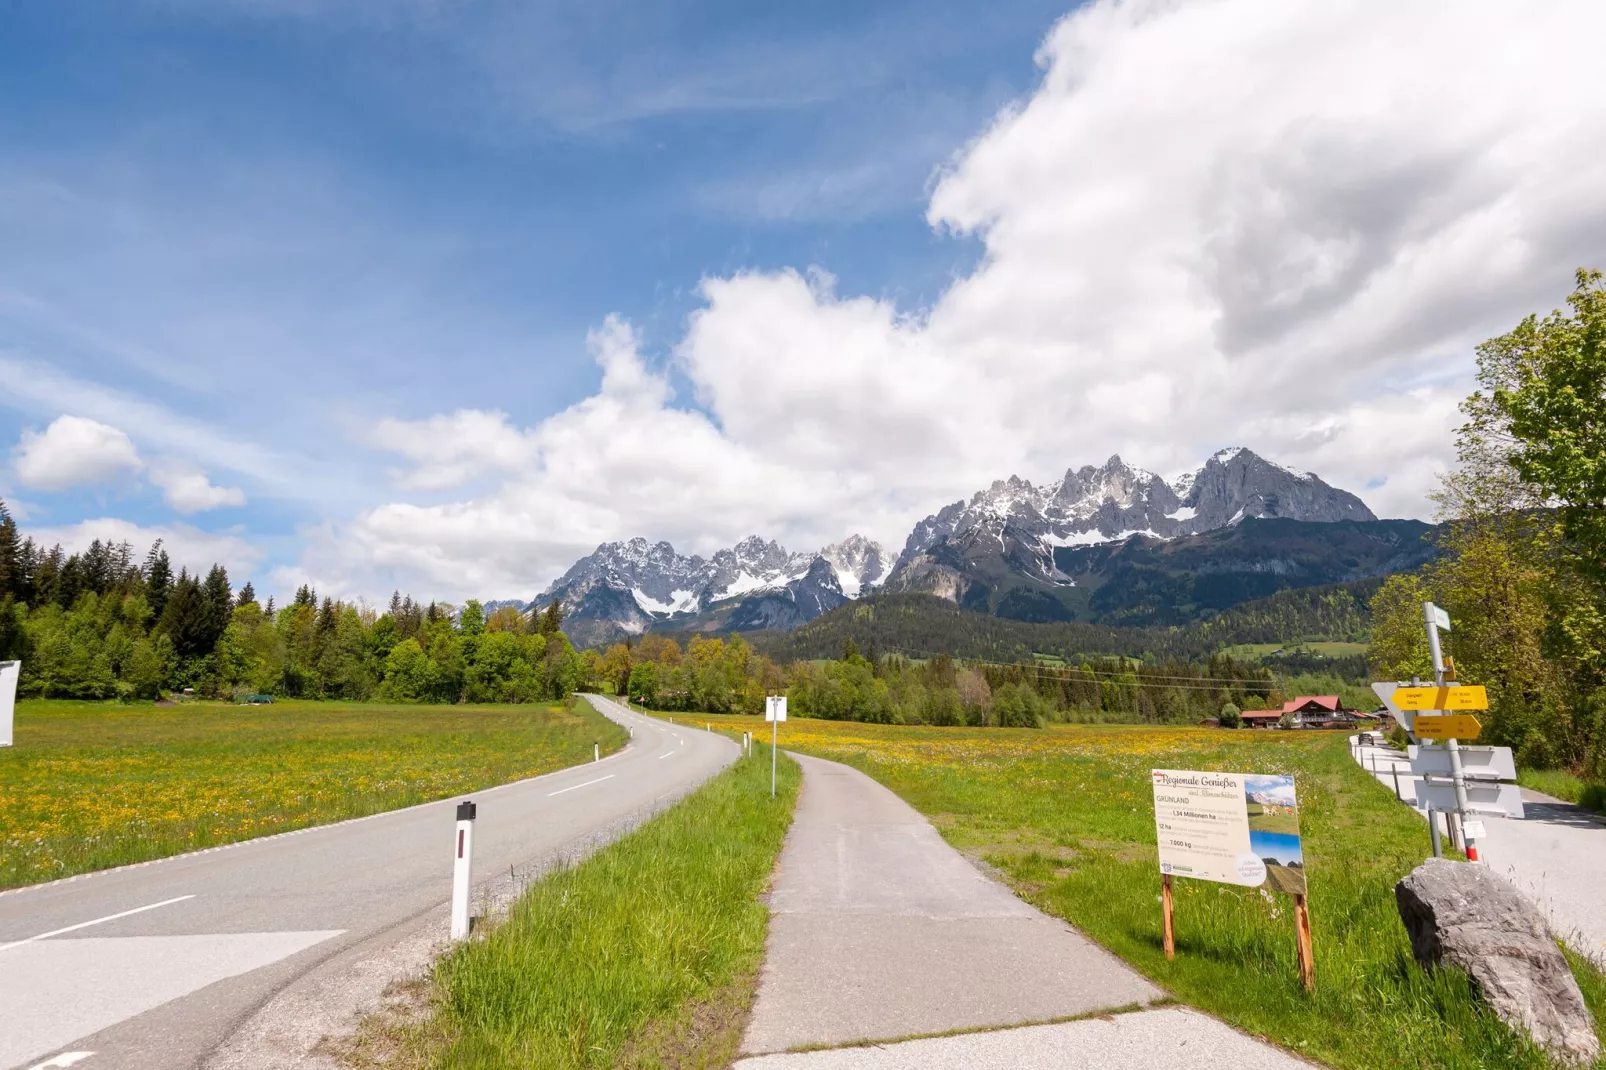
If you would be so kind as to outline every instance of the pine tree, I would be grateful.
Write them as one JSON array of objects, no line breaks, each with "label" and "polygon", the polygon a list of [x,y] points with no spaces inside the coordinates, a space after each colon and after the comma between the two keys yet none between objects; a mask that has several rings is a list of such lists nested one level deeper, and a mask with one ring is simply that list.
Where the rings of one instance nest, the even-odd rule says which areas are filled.
[{"label": "pine tree", "polygon": [[232,589],[225,569],[220,565],[214,564],[206,577],[203,588],[203,596],[206,607],[206,628],[202,635],[202,654],[211,654],[231,619],[234,601]]},{"label": "pine tree", "polygon": [[265,606],[265,615],[270,622],[274,619],[275,611],[274,600],[271,594]]},{"label": "pine tree", "polygon": [[24,599],[23,563],[21,557],[21,547],[17,526],[6,507],[4,501],[0,499],[0,600],[9,597],[19,600]]},{"label": "pine tree", "polygon": [[194,658],[210,653],[211,612],[199,581],[188,574],[187,569],[181,569],[179,576],[171,586],[159,625],[160,630],[168,636],[173,645],[175,653],[182,659]]},{"label": "pine tree", "polygon": [[161,619],[173,585],[173,577],[168,556],[162,545],[162,540],[158,539],[152,545],[147,555],[143,569],[146,592],[146,599],[156,620]]},{"label": "pine tree", "polygon": [[236,604],[239,609],[256,602],[256,597],[253,584],[249,580],[240,590]]},{"label": "pine tree", "polygon": [[538,628],[538,633],[550,639],[559,633],[564,616],[562,608],[558,599],[554,598],[540,618]]}]

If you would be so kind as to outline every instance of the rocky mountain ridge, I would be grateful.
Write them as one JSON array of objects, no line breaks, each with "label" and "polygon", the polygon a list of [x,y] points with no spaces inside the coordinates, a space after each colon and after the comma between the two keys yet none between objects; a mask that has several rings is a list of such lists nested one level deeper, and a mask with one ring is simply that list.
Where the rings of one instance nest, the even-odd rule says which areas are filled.
[{"label": "rocky mountain ridge", "polygon": [[1372,521],[1377,518],[1356,495],[1330,486],[1313,473],[1301,473],[1269,461],[1242,447],[1220,450],[1196,470],[1171,482],[1113,456],[1102,465],[1069,469],[1059,481],[1039,487],[1016,476],[997,481],[968,500],[953,503],[915,525],[885,587],[890,591],[923,591],[961,602],[978,582],[994,590],[1015,577],[1051,586],[1074,586],[1076,580],[1056,566],[1056,550],[1123,541],[1138,535],[1164,540],[1227,528],[1247,518],[1283,518],[1311,522]]},{"label": "rocky mountain ridge", "polygon": [[1101,466],[1085,465],[1042,487],[1012,475],[917,522],[897,558],[871,539],[858,534],[814,552],[797,553],[755,535],[707,557],[680,555],[669,542],[638,538],[599,545],[526,606],[561,602],[567,617],[566,631],[578,642],[594,645],[662,626],[719,631],[793,627],[873,590],[930,592],[970,607],[1005,613],[1005,595],[1024,587],[1030,599],[1078,603],[1059,594],[1078,585],[1071,551],[1141,537],[1170,540],[1231,527],[1248,518],[1283,518],[1313,522],[1372,521],[1376,518],[1358,497],[1329,485],[1314,474],[1292,471],[1240,447],[1219,451],[1196,470],[1171,482],[1113,456]]}]

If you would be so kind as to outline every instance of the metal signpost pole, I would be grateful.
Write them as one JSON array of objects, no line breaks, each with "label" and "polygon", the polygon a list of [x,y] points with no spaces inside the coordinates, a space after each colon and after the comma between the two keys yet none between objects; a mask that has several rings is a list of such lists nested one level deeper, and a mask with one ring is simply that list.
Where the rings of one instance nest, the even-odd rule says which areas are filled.
[{"label": "metal signpost pole", "polygon": [[[1466,840],[1463,823],[1468,806],[1463,770],[1456,738],[1452,736],[1446,740],[1451,770],[1451,778],[1456,800],[1456,813],[1452,828],[1452,842],[1466,852],[1470,860],[1478,861],[1476,845]],[[1435,684],[1441,689],[1445,687],[1445,667],[1438,633],[1441,628],[1449,629],[1449,619],[1446,613],[1431,602],[1424,602],[1423,607],[1435,675]]]}]

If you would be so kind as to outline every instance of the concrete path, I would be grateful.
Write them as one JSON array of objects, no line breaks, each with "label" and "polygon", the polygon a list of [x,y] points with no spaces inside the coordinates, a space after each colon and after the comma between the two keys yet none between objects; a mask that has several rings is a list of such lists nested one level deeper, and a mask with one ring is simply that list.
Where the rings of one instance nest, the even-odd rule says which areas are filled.
[{"label": "concrete path", "polygon": [[[1061,921],[1043,914],[985,876],[942,840],[930,823],[884,787],[845,765],[797,755],[805,776],[800,802],[776,872],[766,957],[754,1010],[743,1040],[741,1068],[950,1066],[1156,1066],[1155,1037],[1178,1050],[1189,1044],[1191,1066],[1209,1066],[1210,1051],[1238,1066],[1294,1067],[1304,1065],[1200,1015],[1166,1010],[1115,1019],[1119,1024],[1080,1022],[1033,1033],[1018,1031],[832,1051],[762,1056],[808,1046],[836,1046],[961,1030],[1011,1026],[1150,1004],[1164,993]],[[1115,1062],[1065,1062],[1063,1051],[1108,1042],[1124,1054]]]},{"label": "concrete path", "polygon": [[[0,1068],[71,1064],[83,1070],[171,1070],[198,1066],[227,1051],[227,1064],[253,1068],[296,1064],[296,1051],[274,1051],[276,1030],[262,1028],[261,1013],[288,1004],[316,978],[358,960],[358,972],[384,969],[386,948],[444,929],[443,905],[450,897],[455,798],[370,817],[0,893]],[[517,871],[527,879],[557,859],[576,856],[621,832],[736,759],[739,748],[722,735],[668,725],[598,698],[598,710],[635,731],[631,744],[605,760],[479,792],[474,859],[478,890]],[[319,1007],[341,1006],[349,984],[317,989]],[[370,978],[375,995],[391,977],[381,972]],[[244,1032],[256,1040],[243,1048],[229,1042]]]},{"label": "concrete path", "polygon": [[[1579,807],[1524,789],[1526,819],[1483,818],[1487,835],[1477,843],[1482,861],[1514,882],[1545,911],[1556,934],[1568,940],[1574,948],[1606,963],[1606,846],[1606,820]],[[1411,774],[1407,756],[1389,747],[1356,747],[1358,762],[1392,791],[1397,770],[1401,799],[1416,807],[1416,780]],[[1424,857],[1428,852],[1428,833],[1423,827]]]},{"label": "concrete path", "polygon": [[1310,1065],[1271,1047],[1256,1043],[1212,1017],[1185,1008],[1167,1008],[1060,1023],[922,1039],[893,1044],[840,1048],[822,1051],[761,1056],[738,1062],[739,1070],[1029,1070],[1036,1067],[1057,1070],[1263,1070],[1309,1070]]}]

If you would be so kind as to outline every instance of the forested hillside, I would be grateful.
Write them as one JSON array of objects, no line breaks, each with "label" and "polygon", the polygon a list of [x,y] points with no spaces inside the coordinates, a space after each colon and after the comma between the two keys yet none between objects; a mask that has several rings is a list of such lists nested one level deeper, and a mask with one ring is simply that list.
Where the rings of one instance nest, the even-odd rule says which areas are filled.
[{"label": "forested hillside", "polygon": [[259,693],[298,697],[416,701],[530,701],[561,696],[582,684],[588,663],[563,636],[557,610],[523,617],[509,609],[486,617],[473,601],[458,614],[449,606],[393,596],[387,613],[317,595],[305,586],[283,608],[259,602],[250,583],[235,592],[224,568],[214,564],[204,576],[181,569],[176,575],[160,541],[139,562],[130,546],[95,542],[83,553],[65,554],[59,545],[47,550],[24,536],[0,501],[0,659],[22,659],[21,693],[31,696],[75,698],[148,698],[186,689],[217,698]]}]

